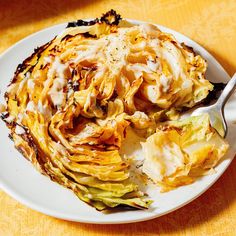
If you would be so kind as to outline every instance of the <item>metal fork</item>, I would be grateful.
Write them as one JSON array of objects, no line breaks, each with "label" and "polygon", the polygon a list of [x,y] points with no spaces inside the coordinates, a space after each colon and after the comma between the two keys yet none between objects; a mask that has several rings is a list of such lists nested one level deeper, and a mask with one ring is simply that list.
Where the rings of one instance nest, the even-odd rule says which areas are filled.
[{"label": "metal fork", "polygon": [[205,113],[209,114],[210,122],[211,126],[216,129],[219,134],[223,137],[226,137],[227,131],[227,124],[225,119],[224,110],[225,105],[228,100],[232,94],[236,86],[236,72],[231,79],[229,81],[216,102],[212,105],[205,107],[201,107],[195,110],[191,115],[192,116],[197,116],[202,114]]}]

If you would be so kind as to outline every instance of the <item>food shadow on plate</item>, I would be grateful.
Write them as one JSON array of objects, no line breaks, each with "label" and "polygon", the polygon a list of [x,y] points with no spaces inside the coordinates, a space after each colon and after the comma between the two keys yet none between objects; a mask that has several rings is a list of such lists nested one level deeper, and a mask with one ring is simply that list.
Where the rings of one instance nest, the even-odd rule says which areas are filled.
[{"label": "food shadow on plate", "polygon": [[138,209],[138,208],[125,205],[120,205],[114,208],[108,209],[101,212],[104,214],[113,214],[126,211],[141,211],[139,210],[151,213],[155,211],[156,208],[151,206],[147,209]]}]

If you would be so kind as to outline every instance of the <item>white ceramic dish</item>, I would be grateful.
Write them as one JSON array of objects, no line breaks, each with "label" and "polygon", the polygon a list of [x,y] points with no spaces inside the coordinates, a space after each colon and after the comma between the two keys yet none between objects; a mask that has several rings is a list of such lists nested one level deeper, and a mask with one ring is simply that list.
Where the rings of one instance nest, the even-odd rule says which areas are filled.
[{"label": "white ceramic dish", "polygon": [[[53,182],[48,178],[38,173],[28,161],[14,148],[14,144],[8,137],[9,131],[1,120],[0,125],[1,134],[0,137],[1,148],[0,163],[0,187],[11,196],[27,206],[38,211],[54,217],[75,221],[82,222],[102,224],[109,223],[109,224],[126,223],[148,220],[168,213],[177,209],[183,206],[199,196],[205,191],[219,178],[229,165],[233,158],[236,151],[236,144],[234,141],[236,138],[236,127],[232,121],[236,119],[236,98],[232,96],[226,107],[226,116],[229,127],[229,132],[227,136],[231,148],[224,160],[217,166],[215,174],[201,178],[193,184],[176,189],[167,193],[160,194],[157,189],[151,188],[147,191],[154,201],[154,202],[149,210],[144,210],[116,212],[109,214],[105,214],[97,211],[80,200],[69,190]],[[3,96],[7,85],[11,79],[18,64],[20,63],[33,52],[33,49],[47,42],[64,29],[67,24],[61,24],[46,29],[32,35],[22,40],[7,50],[0,58],[0,102],[3,102]],[[195,42],[179,33],[159,25],[159,27],[163,31],[171,33],[181,42],[185,42],[188,45],[193,47],[195,51],[201,54],[208,62],[207,79],[214,82],[226,82],[230,77],[212,55]],[[145,23],[133,20],[128,20],[129,23],[136,24]],[[131,150],[136,152],[139,150]]]}]

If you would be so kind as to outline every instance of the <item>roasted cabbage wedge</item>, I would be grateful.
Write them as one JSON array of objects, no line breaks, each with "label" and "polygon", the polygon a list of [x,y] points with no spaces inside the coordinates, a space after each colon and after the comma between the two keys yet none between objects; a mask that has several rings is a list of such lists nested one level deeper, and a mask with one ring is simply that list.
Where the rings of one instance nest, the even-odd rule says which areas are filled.
[{"label": "roasted cabbage wedge", "polygon": [[186,118],[178,121],[170,121],[162,124],[160,123],[157,128],[156,133],[150,136],[142,145],[145,156],[143,168],[143,172],[147,174],[151,179],[161,187],[162,191],[167,191],[182,185],[190,184],[198,177],[208,173],[214,168],[219,161],[226,153],[229,146],[227,142],[219,135],[215,129],[210,126],[209,118],[208,114],[204,114],[204,115]]},{"label": "roasted cabbage wedge", "polygon": [[[191,48],[179,43],[172,35],[160,31],[157,27],[147,24],[129,27],[119,26],[121,17],[112,10],[100,18],[88,22],[80,20],[69,23],[65,30],[48,43],[36,49],[34,53],[19,65],[5,95],[7,105],[2,117],[11,131],[10,135],[14,142],[16,147],[39,171],[48,176],[54,181],[70,189],[82,200],[100,210],[124,205],[142,209],[146,209],[151,203],[129,178],[129,163],[118,153],[125,136],[125,130],[129,125],[138,130],[149,130],[148,134],[152,134],[160,120],[175,119],[181,110],[191,107],[205,99],[209,92],[213,89],[213,85],[204,77],[206,69],[206,62],[200,55],[196,55]],[[158,133],[148,139],[146,147],[154,137],[158,137]],[[185,153],[182,158],[187,158]]]}]

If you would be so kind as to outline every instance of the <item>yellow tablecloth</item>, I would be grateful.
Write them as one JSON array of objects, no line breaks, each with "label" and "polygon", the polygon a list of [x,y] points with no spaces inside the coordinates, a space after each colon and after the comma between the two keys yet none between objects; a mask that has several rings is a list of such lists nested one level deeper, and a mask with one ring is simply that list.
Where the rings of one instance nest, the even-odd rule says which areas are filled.
[{"label": "yellow tablecloth", "polygon": [[[6,1],[0,0],[0,53],[22,38],[32,33],[49,26],[79,18],[86,18],[99,16],[103,13],[112,8],[118,11],[124,17],[148,21],[163,25],[185,34],[205,47],[223,66],[231,76],[236,70],[236,0],[197,0],[113,0],[109,1],[101,0],[66,0],[44,0],[38,1],[16,0]],[[87,235],[168,235],[236,235],[236,173],[236,159],[218,182],[199,198],[181,209],[162,217],[143,223],[137,223],[126,225],[94,225],[70,222],[56,219],[31,210],[17,202],[0,190],[0,236],[15,235],[19,236],[48,235]]]}]

